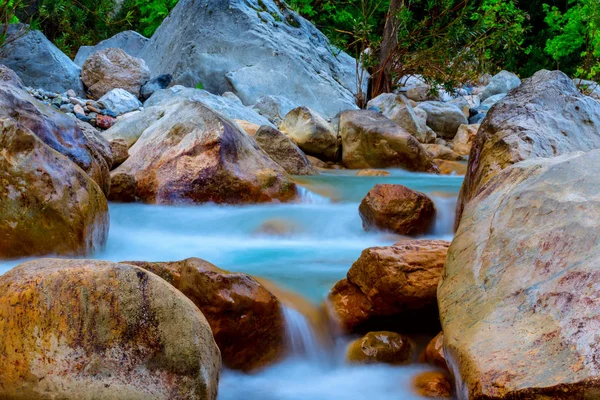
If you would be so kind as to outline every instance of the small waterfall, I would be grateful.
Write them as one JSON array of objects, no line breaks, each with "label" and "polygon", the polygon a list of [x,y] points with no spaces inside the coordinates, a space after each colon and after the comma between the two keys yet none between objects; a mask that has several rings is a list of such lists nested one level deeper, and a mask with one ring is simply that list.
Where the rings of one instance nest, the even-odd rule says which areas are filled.
[{"label": "small waterfall", "polygon": [[283,306],[283,311],[286,327],[286,337],[288,342],[288,346],[292,356],[304,358],[313,361],[324,361],[326,357],[326,352],[313,328],[307,318],[299,311],[291,307]]},{"label": "small waterfall", "polygon": [[297,185],[298,192],[298,196],[300,200],[300,203],[305,204],[328,204],[332,201],[328,198],[311,191],[308,189],[299,185]]},{"label": "small waterfall", "polygon": [[438,197],[432,196],[432,200],[434,201],[437,211],[434,231],[434,235],[447,237],[448,236],[452,237],[454,234],[454,225],[455,213],[457,202],[457,198],[453,197],[445,198],[447,197]]}]

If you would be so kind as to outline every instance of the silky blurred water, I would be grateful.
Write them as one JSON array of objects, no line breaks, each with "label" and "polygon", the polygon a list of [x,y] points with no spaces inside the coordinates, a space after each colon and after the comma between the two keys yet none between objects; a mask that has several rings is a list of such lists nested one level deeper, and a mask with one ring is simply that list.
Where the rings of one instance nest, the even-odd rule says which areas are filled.
[{"label": "silky blurred water", "polygon": [[[354,171],[336,171],[318,176],[296,178],[301,186],[302,199],[299,203],[246,206],[201,205],[181,207],[134,204],[110,204],[111,225],[107,247],[92,258],[116,261],[136,260],[155,261],[179,260],[189,257],[201,257],[227,270],[244,272],[268,279],[302,295],[318,305],[336,281],[343,278],[351,265],[366,247],[393,244],[397,238],[387,233],[365,233],[358,212],[359,202],[376,183],[397,183],[425,193],[434,199],[438,212],[435,230],[429,237],[451,239],[456,199],[463,177],[411,173],[399,170],[389,170],[391,176],[357,177]],[[419,398],[411,392],[409,381],[416,372],[423,371],[423,366],[396,367],[384,366],[346,366],[343,362],[343,350],[310,347],[312,353],[327,353],[324,358],[301,354],[258,374],[246,375],[223,371],[220,387],[219,400],[378,400]],[[296,319],[298,340],[310,340],[310,333]],[[1,274],[23,261],[0,262]],[[313,346],[314,343],[297,344],[300,348]],[[290,318],[300,316],[287,312]]]}]

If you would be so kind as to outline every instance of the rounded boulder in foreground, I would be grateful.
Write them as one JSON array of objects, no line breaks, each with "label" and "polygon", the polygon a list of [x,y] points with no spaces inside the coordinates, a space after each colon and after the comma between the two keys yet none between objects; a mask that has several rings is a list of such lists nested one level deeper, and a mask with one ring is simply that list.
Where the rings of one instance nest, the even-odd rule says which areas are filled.
[{"label": "rounded boulder in foreground", "polygon": [[428,233],[433,227],[435,222],[436,210],[434,203],[425,194],[411,190],[402,185],[384,184],[377,184],[362,201],[359,207],[360,216],[363,222],[363,226],[367,231],[379,229],[393,232],[401,235],[416,236]]},{"label": "rounded boulder in foreground", "polygon": [[112,399],[188,399],[211,400],[216,398],[221,363],[219,352],[206,319],[194,304],[169,284],[155,275],[133,266],[102,261],[41,259],[22,264],[0,278],[0,398],[17,399]]}]

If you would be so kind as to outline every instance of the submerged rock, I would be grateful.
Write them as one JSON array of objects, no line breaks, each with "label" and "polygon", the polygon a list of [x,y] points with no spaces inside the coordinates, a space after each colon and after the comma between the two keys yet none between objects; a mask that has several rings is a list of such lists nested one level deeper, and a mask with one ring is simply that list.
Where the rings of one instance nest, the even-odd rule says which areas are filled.
[{"label": "submerged rock", "polygon": [[288,179],[283,169],[266,155],[252,138],[242,131],[236,124],[198,102],[185,100],[171,103],[165,106],[129,151],[129,158],[113,172],[135,176],[137,183],[136,195],[142,202],[169,204],[203,203],[208,202],[236,204],[292,200],[297,194],[295,184]]},{"label": "submerged rock", "polygon": [[276,129],[268,126],[261,126],[254,136],[255,140],[262,149],[289,174],[294,175],[309,175],[317,173],[313,169],[310,162],[305,155],[291,139]]},{"label": "submerged rock", "polygon": [[247,105],[254,105],[265,95],[281,96],[289,99],[294,107],[306,106],[328,117],[332,117],[342,110],[356,109],[354,94],[357,90],[356,61],[345,53],[332,49],[328,39],[310,23],[291,10],[284,2],[277,0],[248,1],[244,0],[180,0],[176,6],[155,33],[141,54],[154,74],[171,74],[177,84],[195,87],[200,83],[210,92],[220,94],[230,91],[234,93]]},{"label": "submerged rock", "polygon": [[467,174],[459,196],[456,219],[457,225],[460,220],[464,206],[480,192],[485,184],[494,176],[507,167],[520,161],[536,157],[553,157],[575,151],[587,151],[600,147],[600,103],[580,93],[569,77],[560,71],[548,71],[542,70],[523,82],[521,86],[509,93],[502,102],[492,108],[483,122],[474,141]]},{"label": "submerged rock", "polygon": [[160,263],[140,262],[126,262],[140,267],[157,274],[183,293],[204,313],[211,327],[217,344],[221,352],[224,364],[230,368],[248,371],[267,366],[280,359],[285,354],[285,338],[284,319],[280,303],[274,295],[247,274],[233,273],[221,269],[201,259],[192,258],[181,261]]},{"label": "submerged rock", "polygon": [[[440,315],[444,333],[444,351],[457,382],[458,397],[466,399],[497,399],[536,398],[573,399],[594,398],[600,390],[600,371],[597,364],[600,292],[598,262],[600,250],[600,150],[594,150],[587,153],[577,152],[553,158],[535,158],[509,166],[489,180],[464,210],[457,233],[448,253],[448,261],[438,292]],[[575,97],[566,100],[584,112],[587,100]],[[591,127],[583,125],[578,132],[580,141]],[[569,131],[567,139],[576,133]]]},{"label": "submerged rock", "polygon": [[7,82],[0,82],[0,118],[8,118],[16,120],[21,124],[31,130],[36,136],[53,149],[66,156],[90,176],[94,181],[98,183],[104,193],[108,193],[110,185],[109,170],[112,163],[112,156],[109,145],[93,127],[68,116],[49,106],[37,101],[24,90]]},{"label": "submerged rock", "polygon": [[415,391],[419,396],[438,399],[441,398],[452,398],[452,383],[448,376],[445,373],[437,371],[431,371],[422,373],[416,376],[413,381],[413,386]]},{"label": "submerged rock", "polygon": [[437,319],[436,291],[444,266],[449,243],[444,241],[430,240],[404,240],[391,246],[370,248],[366,249],[348,271],[347,278],[337,283],[328,296],[329,312],[345,332],[370,331],[377,329],[400,331],[428,331],[438,326]]},{"label": "submerged rock", "polygon": [[402,365],[411,363],[415,349],[415,343],[407,337],[394,332],[382,331],[377,332],[371,332],[351,343],[348,347],[346,356],[346,360],[351,363],[363,364],[384,363],[394,365]]},{"label": "submerged rock", "polygon": [[150,79],[150,71],[143,60],[129,55],[119,48],[108,48],[96,52],[86,59],[81,72],[81,78],[89,93],[93,99],[98,99],[114,89],[123,89],[139,98],[142,85]]},{"label": "submerged rock", "polygon": [[107,240],[109,220],[107,203],[101,190],[96,183],[71,161],[45,144],[27,127],[11,119],[0,119],[0,184],[0,258],[12,258],[47,255],[86,255],[102,248]]},{"label": "submerged rock", "polygon": [[359,211],[365,230],[387,230],[401,235],[416,236],[427,233],[432,229],[435,222],[436,210],[434,203],[425,194],[411,190],[402,185],[384,184],[378,184],[370,190],[359,206]]},{"label": "submerged rock", "polygon": [[9,24],[7,28],[6,44],[0,51],[0,63],[5,65],[15,71],[25,85],[63,93],[69,90],[73,90],[79,95],[83,95],[83,87],[80,77],[80,69],[68,56],[63,53],[40,32],[20,24]]},{"label": "submerged rock", "polygon": [[413,171],[434,172],[436,168],[426,151],[419,143],[417,139],[397,124],[377,112],[360,110],[361,111],[346,111],[340,115],[339,128],[342,141],[342,161],[345,167],[354,169],[400,167]]},{"label": "submerged rock", "polygon": [[189,300],[159,277],[134,266],[89,260],[60,260],[42,259],[22,264],[0,277],[0,383],[0,397],[15,399],[60,399],[72,400],[85,398],[106,399],[185,399],[216,400],[221,363],[219,351],[213,339],[209,325],[203,315]]}]

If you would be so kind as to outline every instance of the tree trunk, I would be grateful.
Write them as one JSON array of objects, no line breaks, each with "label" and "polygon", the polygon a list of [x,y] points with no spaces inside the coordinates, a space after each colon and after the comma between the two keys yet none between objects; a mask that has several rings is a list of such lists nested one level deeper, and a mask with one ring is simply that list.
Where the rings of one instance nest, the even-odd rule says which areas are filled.
[{"label": "tree trunk", "polygon": [[399,12],[405,5],[406,0],[391,0],[389,8],[386,16],[379,58],[379,64],[375,70],[372,79],[373,84],[372,87],[371,97],[375,97],[382,93],[390,92],[393,90],[392,73],[391,74],[392,64],[391,56],[398,43],[398,34],[399,22],[397,16]]}]

